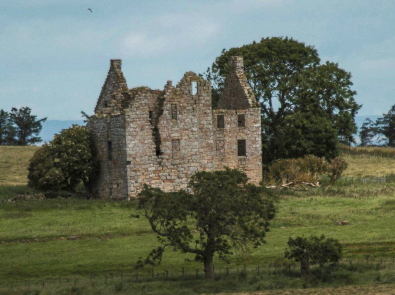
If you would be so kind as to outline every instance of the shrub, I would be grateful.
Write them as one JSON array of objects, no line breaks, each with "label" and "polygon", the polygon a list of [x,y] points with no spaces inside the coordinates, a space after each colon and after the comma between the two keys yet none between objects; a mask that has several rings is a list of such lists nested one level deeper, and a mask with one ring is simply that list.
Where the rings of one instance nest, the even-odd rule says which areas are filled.
[{"label": "shrub", "polygon": [[321,237],[311,236],[307,238],[303,237],[298,237],[294,239],[290,237],[288,241],[289,250],[284,253],[285,258],[301,263],[300,269],[302,278],[311,274],[310,269],[310,265],[319,264],[322,268],[326,263],[330,262],[334,263],[339,261],[341,257],[342,253],[342,247],[340,243],[335,239],[329,238],[327,240],[323,234]]},{"label": "shrub", "polygon": [[269,172],[266,177],[268,183],[284,184],[292,182],[296,184],[305,182],[312,183],[317,183],[320,175],[327,175],[330,179],[330,185],[332,185],[336,180],[340,178],[347,166],[345,160],[340,157],[335,158],[329,162],[326,159],[317,157],[313,155],[306,155],[306,157],[294,159],[281,159],[274,162],[269,168]]},{"label": "shrub", "polygon": [[96,158],[96,153],[91,135],[87,129],[83,126],[73,125],[71,128],[63,130],[60,134],[56,135],[49,144],[45,144],[37,150],[31,160],[28,168],[29,172],[28,177],[29,181],[28,186],[45,191],[55,191],[60,190],[75,191],[78,184],[82,182],[88,191],[91,178],[98,169],[98,162]]}]

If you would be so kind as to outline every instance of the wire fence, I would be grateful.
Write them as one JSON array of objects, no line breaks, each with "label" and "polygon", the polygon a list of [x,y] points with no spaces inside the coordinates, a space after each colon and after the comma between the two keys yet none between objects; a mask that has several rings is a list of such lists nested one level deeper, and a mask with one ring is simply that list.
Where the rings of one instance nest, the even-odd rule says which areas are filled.
[{"label": "wire fence", "polygon": [[[135,284],[159,281],[171,281],[200,280],[204,280],[204,273],[201,269],[181,267],[180,269],[170,271],[166,270],[162,271],[157,271],[153,268],[142,271],[136,271],[138,270],[114,272],[106,274],[94,274],[82,276],[65,276],[51,277],[36,279],[28,279],[16,281],[0,282],[0,291],[22,291],[52,289],[62,287],[76,287],[89,285],[93,287],[108,287],[113,286],[116,290],[121,287],[123,283]],[[300,264],[294,262],[290,263],[283,262],[281,263],[272,263],[266,265],[223,267],[214,270],[215,279],[230,280],[258,276],[269,279],[280,274],[292,276],[298,276]],[[366,254],[365,259],[343,259],[339,264],[340,266],[358,269],[358,265],[364,265],[364,268],[372,270],[395,270],[395,259],[375,259]]]}]

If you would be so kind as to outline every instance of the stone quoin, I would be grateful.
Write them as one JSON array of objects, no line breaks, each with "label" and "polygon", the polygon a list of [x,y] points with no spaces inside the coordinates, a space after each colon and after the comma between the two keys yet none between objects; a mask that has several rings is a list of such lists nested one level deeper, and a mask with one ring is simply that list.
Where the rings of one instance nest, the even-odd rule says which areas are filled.
[{"label": "stone quoin", "polygon": [[147,87],[129,89],[121,69],[121,60],[112,60],[108,74],[95,108],[95,114],[88,120],[88,127],[94,137],[100,163],[100,171],[93,183],[93,193],[104,198],[128,198],[137,196],[145,184],[167,191],[175,191],[186,188],[191,176],[198,171],[211,171],[220,170],[226,167],[239,169],[245,172],[252,183],[258,184],[262,178],[261,129],[260,109],[252,90],[248,83],[243,70],[243,59],[239,57],[232,57],[230,63],[230,71],[225,83],[225,88],[216,108],[212,108],[211,84],[192,72],[187,72],[175,87],[169,80],[162,90],[152,90]]}]

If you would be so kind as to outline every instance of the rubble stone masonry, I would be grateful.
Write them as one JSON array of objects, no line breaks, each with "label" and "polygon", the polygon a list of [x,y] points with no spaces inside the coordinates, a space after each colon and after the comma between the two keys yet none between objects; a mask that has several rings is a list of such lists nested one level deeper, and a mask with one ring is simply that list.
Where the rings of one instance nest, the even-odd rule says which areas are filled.
[{"label": "rubble stone masonry", "polygon": [[224,92],[218,103],[218,108],[213,110],[211,98],[211,84],[192,72],[187,72],[175,87],[169,80],[162,91],[143,87],[128,89],[121,67],[121,60],[111,60],[111,65],[96,106],[95,113],[88,122],[88,126],[94,136],[101,167],[100,172],[94,182],[94,193],[104,198],[126,198],[135,197],[145,184],[167,191],[176,191],[187,187],[190,178],[195,172],[220,170],[228,167],[243,170],[254,184],[260,183],[262,176],[261,131],[260,108],[243,72],[243,61],[241,57],[232,57],[231,62],[231,70],[225,84]]}]

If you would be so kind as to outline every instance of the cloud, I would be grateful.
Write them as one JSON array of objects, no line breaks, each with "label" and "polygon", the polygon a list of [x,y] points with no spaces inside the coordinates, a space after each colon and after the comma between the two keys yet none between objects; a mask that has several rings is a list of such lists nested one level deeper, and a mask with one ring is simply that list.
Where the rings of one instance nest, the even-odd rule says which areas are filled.
[{"label": "cloud", "polygon": [[123,38],[121,42],[121,50],[123,54],[129,55],[150,56],[158,54],[184,51],[190,49],[197,49],[208,45],[220,33],[220,25],[212,19],[195,15],[178,15],[170,14],[165,16],[154,19],[146,28],[137,30],[131,29]]}]

